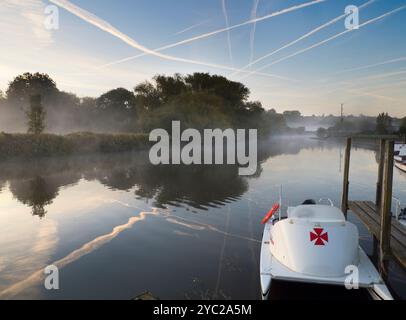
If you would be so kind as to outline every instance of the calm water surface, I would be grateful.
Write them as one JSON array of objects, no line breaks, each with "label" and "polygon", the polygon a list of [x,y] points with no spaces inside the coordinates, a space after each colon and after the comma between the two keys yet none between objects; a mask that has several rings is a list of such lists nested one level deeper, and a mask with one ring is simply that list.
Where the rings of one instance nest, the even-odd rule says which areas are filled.
[{"label": "calm water surface", "polygon": [[[249,178],[239,177],[237,167],[152,167],[145,154],[132,155],[128,154],[98,157],[90,156],[65,159],[47,159],[29,162],[17,161],[0,163],[0,298],[19,299],[130,299],[146,291],[162,299],[258,299],[260,290],[259,279],[259,254],[262,231],[261,219],[277,199],[279,185],[283,184],[285,204],[296,205],[308,198],[331,198],[337,206],[340,202],[344,146],[339,143],[324,142],[308,139],[282,139],[270,143],[262,149],[258,175]],[[351,199],[374,200],[377,166],[376,152],[369,148],[360,147],[353,151],[351,174]],[[406,276],[395,263],[391,263],[389,281],[391,288],[399,298],[406,299]],[[60,267],[60,291],[49,291],[44,288],[43,269],[52,263]],[[406,175],[395,169],[394,195],[406,203]],[[355,216],[349,218],[360,226],[362,245],[368,254],[372,253],[371,237]]]}]

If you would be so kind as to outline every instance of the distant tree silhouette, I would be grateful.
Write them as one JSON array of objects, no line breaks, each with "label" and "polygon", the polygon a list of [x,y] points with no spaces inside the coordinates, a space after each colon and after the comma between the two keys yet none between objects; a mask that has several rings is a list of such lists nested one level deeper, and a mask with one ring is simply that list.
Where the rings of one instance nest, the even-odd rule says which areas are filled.
[{"label": "distant tree silhouette", "polygon": [[46,113],[41,103],[41,97],[40,95],[36,95],[31,97],[30,108],[28,112],[27,110],[28,124],[28,133],[36,135],[42,134],[45,129],[45,121]]},{"label": "distant tree silhouette", "polygon": [[380,134],[384,134],[388,133],[392,125],[392,119],[389,115],[388,113],[382,113],[378,115],[376,122],[376,132]]}]

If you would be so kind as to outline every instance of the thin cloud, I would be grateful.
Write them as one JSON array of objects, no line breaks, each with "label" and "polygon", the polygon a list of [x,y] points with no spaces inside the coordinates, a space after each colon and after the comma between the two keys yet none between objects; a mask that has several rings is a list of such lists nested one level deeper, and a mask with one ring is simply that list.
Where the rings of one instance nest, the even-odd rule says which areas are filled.
[{"label": "thin cloud", "polygon": [[[256,26],[256,22],[254,22],[251,30],[250,37],[250,63],[252,62],[254,58],[255,42]],[[257,13],[260,0],[254,0],[253,5],[253,7],[251,13],[251,19],[254,20],[257,18]]]},{"label": "thin cloud", "polygon": [[[353,30],[349,29],[347,30],[342,32],[322,41],[304,49],[302,49],[294,53],[275,61],[260,68],[255,70],[255,72],[258,72],[266,69],[274,65],[291,58],[318,47],[331,41],[344,35],[353,31]],[[376,22],[385,18],[406,8],[406,5],[405,5],[398,8],[388,12],[378,17],[369,20],[364,23],[359,25],[359,30],[363,27]]]},{"label": "thin cloud", "polygon": [[[246,70],[256,64],[274,55],[279,52],[292,46],[303,40],[324,29],[332,25],[348,16],[349,15],[345,13],[312,30],[304,35],[293,41],[267,54],[259,58],[254,61],[251,60],[249,64],[244,67],[239,70],[241,71]],[[359,9],[365,8],[367,6],[377,1],[378,0],[370,0],[359,7]],[[236,72],[233,76],[237,75],[240,72]]]},{"label": "thin cloud", "polygon": [[33,42],[35,46],[45,46],[53,44],[52,33],[44,27],[44,14],[45,6],[42,1],[36,0],[27,0],[23,1],[17,0],[2,0],[0,3],[0,36],[2,39],[2,46],[6,40],[6,44],[22,45],[26,47],[29,44]]},{"label": "thin cloud", "polygon": [[[127,35],[123,33],[117,29],[107,22],[98,17],[91,13],[75,5],[66,0],[49,0],[53,3],[70,12],[85,21],[114,36],[132,47],[141,51],[146,54],[151,55],[167,60],[176,62],[180,62],[204,66],[207,67],[231,71],[235,71],[238,69],[230,67],[217,64],[203,62],[195,60],[187,59],[163,54],[145,47]],[[269,74],[265,74],[258,73],[258,75],[262,75],[285,80],[289,80],[294,81],[294,80],[287,78],[279,76]]]},{"label": "thin cloud", "polygon": [[[228,28],[224,28],[214,31],[197,36],[184,40],[155,49],[155,52],[159,52],[182,45],[186,44],[207,38],[222,33],[226,32],[248,25],[269,19],[291,12],[304,8],[318,4],[328,1],[329,0],[315,0],[290,7],[277,12],[272,13],[255,19],[251,19],[242,23],[231,26]],[[109,63],[102,66],[99,68],[103,68],[119,64],[126,62],[148,55],[148,53],[144,53],[132,56]]]},{"label": "thin cloud", "polygon": [[[227,32],[227,42],[229,57],[231,65],[234,65],[233,60],[232,48],[231,39],[231,34],[229,29]],[[230,27],[229,20],[226,3],[226,0],[221,0],[222,4],[222,9],[223,15],[225,20],[226,28],[229,28]]]}]

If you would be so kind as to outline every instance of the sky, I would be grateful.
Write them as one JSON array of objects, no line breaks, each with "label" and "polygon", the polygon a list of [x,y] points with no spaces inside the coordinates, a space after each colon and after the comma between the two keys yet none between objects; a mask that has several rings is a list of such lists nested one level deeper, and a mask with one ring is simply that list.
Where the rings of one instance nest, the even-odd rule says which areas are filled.
[{"label": "sky", "polygon": [[[88,96],[96,97],[111,89],[122,87],[132,90],[136,85],[158,74],[205,72],[222,75],[245,84],[251,91],[250,99],[260,101],[266,109],[287,110],[299,110],[304,114],[339,114],[341,102],[345,104],[345,114],[362,114],[374,116],[383,111],[399,117],[406,117],[406,0],[171,0],[0,0],[0,90],[5,91],[9,82],[16,76],[25,72],[46,72],[55,80],[60,90],[72,92],[81,97]],[[350,4],[359,7],[359,29],[347,30],[345,10]],[[58,9],[58,25],[56,29],[45,28],[45,23],[54,7]]]}]

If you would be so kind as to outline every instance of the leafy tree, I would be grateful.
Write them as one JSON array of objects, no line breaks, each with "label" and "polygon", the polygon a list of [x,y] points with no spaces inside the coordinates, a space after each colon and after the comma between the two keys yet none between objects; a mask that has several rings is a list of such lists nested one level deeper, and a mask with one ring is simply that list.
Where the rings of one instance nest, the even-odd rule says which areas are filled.
[{"label": "leafy tree", "polygon": [[97,107],[110,112],[114,112],[123,113],[130,111],[135,110],[136,107],[134,94],[130,91],[126,89],[122,88],[117,88],[106,93],[100,96],[97,100]]},{"label": "leafy tree", "polygon": [[42,134],[45,128],[45,119],[46,113],[41,103],[41,96],[39,95],[31,96],[30,109],[27,113],[28,121],[28,133],[36,135]]},{"label": "leafy tree", "polygon": [[211,75],[207,73],[195,73],[185,77],[185,83],[190,86],[193,91],[207,92],[218,96],[224,99],[229,107],[238,108],[248,99],[250,92],[248,88],[241,83],[231,81],[226,78],[222,76],[215,75]]},{"label": "leafy tree", "polygon": [[388,113],[382,113],[378,115],[376,122],[376,129],[377,133],[381,134],[385,134],[388,133],[392,125],[392,119],[389,115]]},{"label": "leafy tree", "polygon": [[168,102],[171,97],[177,96],[181,94],[187,90],[186,84],[184,78],[179,74],[175,74],[173,77],[160,75],[157,75],[154,79],[156,83],[156,88],[160,96],[161,102],[165,103]]},{"label": "leafy tree", "polygon": [[49,75],[42,73],[25,73],[22,75],[17,76],[14,80],[10,82],[8,88],[6,92],[9,102],[19,107],[25,107],[28,105],[31,96],[39,95],[46,100],[51,97],[58,93],[55,81],[50,78]]},{"label": "leafy tree", "polygon": [[147,111],[150,110],[154,110],[156,109],[162,104],[159,92],[157,88],[152,84],[150,82],[146,81],[146,82],[142,83],[135,87],[134,92],[135,90],[136,100],[138,105],[143,109]]}]

